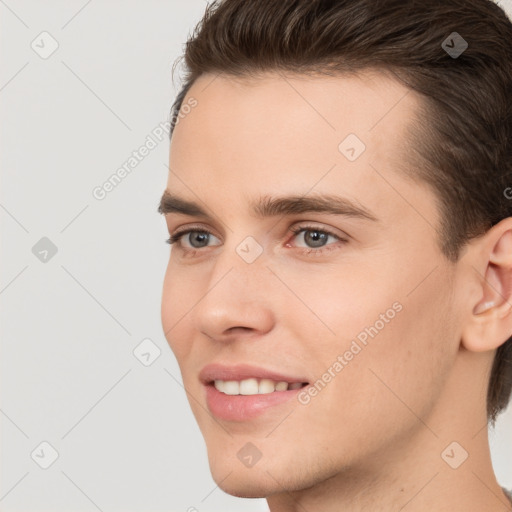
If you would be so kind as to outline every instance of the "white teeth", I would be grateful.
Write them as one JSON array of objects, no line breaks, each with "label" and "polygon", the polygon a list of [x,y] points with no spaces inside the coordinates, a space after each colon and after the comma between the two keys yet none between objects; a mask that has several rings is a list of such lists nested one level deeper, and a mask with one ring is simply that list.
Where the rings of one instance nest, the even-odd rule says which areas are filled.
[{"label": "white teeth", "polygon": [[240,382],[239,389],[239,393],[242,395],[251,395],[258,394],[259,387],[258,382],[255,378],[250,378],[252,379],[247,379]]},{"label": "white teeth", "polygon": [[218,390],[223,392],[224,390],[224,381],[220,380],[215,380],[214,383],[215,388]]},{"label": "white teeth", "polygon": [[232,381],[214,380],[214,387],[219,391],[229,395],[244,395],[269,394],[278,391],[294,390],[302,388],[302,384],[297,382],[290,384],[284,381],[275,382],[269,379],[262,379],[259,381],[255,378],[251,378],[238,381]]},{"label": "white teeth", "polygon": [[274,392],[275,388],[275,383],[272,381],[268,379],[262,379],[259,384],[259,394],[266,394]]},{"label": "white teeth", "polygon": [[222,392],[229,395],[238,395],[240,390],[240,386],[238,381],[224,381],[223,385],[223,389]]}]

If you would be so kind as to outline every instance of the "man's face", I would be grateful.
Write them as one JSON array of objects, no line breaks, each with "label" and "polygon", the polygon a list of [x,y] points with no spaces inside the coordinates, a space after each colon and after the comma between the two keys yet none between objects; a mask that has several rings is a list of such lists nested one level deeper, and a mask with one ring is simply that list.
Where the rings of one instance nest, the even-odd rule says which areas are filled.
[{"label": "man's face", "polygon": [[[457,355],[461,318],[454,296],[458,269],[441,255],[434,229],[440,221],[433,193],[423,183],[404,178],[397,170],[407,152],[404,134],[419,99],[410,91],[383,75],[366,73],[356,77],[317,78],[269,76],[240,83],[224,76],[203,75],[186,95],[198,104],[178,121],[172,140],[167,191],[205,211],[168,213],[166,220],[170,234],[195,229],[173,244],[163,290],[162,315],[164,332],[179,364],[193,413],[205,438],[213,477],[229,493],[245,496],[267,496],[278,491],[304,489],[346,470],[371,470],[398,462],[409,444],[417,444],[422,436],[431,436],[423,424],[433,414]],[[297,208],[302,201],[329,195],[328,205],[335,205],[332,195],[350,202],[335,213]],[[296,209],[253,210],[253,205],[293,196]]]}]

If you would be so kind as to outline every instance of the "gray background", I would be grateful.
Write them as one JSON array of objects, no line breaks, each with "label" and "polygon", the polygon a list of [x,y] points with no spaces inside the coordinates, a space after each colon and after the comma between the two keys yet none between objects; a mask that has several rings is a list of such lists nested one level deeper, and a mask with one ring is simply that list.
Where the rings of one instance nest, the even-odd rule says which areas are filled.
[{"label": "gray background", "polygon": [[[204,443],[190,411],[176,363],[161,331],[160,302],[163,276],[169,252],[165,224],[155,211],[167,178],[168,140],[164,138],[102,201],[92,195],[166,119],[179,84],[173,87],[170,70],[188,35],[204,11],[206,1],[70,1],[0,0],[0,114],[2,119],[0,209],[1,234],[0,297],[2,338],[1,351],[1,443],[0,508],[1,512],[182,511],[268,510],[264,500],[239,500],[220,491],[210,476]],[[500,484],[512,488],[512,407],[491,433],[493,463]],[[58,458],[46,470],[40,466],[51,463],[51,448],[40,443],[47,442],[58,452]],[[133,351],[146,339],[140,351],[150,354],[137,359]],[[47,57],[53,43],[58,49]]]}]

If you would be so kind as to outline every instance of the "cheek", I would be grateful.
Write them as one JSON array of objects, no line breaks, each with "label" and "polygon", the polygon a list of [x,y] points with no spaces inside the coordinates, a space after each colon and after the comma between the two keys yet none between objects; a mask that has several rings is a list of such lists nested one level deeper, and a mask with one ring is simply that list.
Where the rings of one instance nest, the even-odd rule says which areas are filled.
[{"label": "cheek", "polygon": [[400,301],[402,296],[396,282],[388,282],[383,279],[382,273],[368,268],[358,269],[355,264],[345,262],[336,266],[327,266],[293,271],[282,269],[283,280],[289,284],[295,296],[286,293],[287,302],[280,317],[287,326],[293,325],[289,319],[295,318],[295,325],[301,326],[296,332],[298,339],[311,340],[308,344],[311,351],[316,353],[325,365],[328,361],[321,357],[324,352],[332,359],[333,353],[338,354],[350,349],[351,341],[357,338],[363,345],[377,333],[379,338],[404,311]]},{"label": "cheek", "polygon": [[188,315],[193,308],[198,299],[198,293],[194,289],[194,280],[192,276],[188,277],[181,271],[177,272],[174,267],[173,263],[169,262],[165,275],[162,293],[161,316],[163,331],[168,342],[179,363],[189,354],[191,345],[190,340],[190,331],[188,319]]},{"label": "cheek", "polygon": [[[399,300],[401,295],[400,284],[401,278],[397,279],[400,274],[392,257],[376,250],[367,254],[347,248],[346,252],[336,259],[332,264],[305,265],[292,265],[280,269],[283,279],[312,312],[325,321],[335,332],[337,336],[347,336],[349,328],[359,330],[365,327],[369,320],[390,308],[395,301]],[[296,297],[288,297],[299,305]]]},{"label": "cheek", "polygon": [[404,422],[414,420],[409,408],[420,418],[427,418],[441,393],[457,354],[458,344],[454,331],[450,325],[450,292],[446,284],[433,280],[402,298],[403,310],[383,332],[381,339],[377,339],[369,356],[368,366],[375,385],[375,396],[380,396]]},{"label": "cheek", "polygon": [[[412,283],[421,281],[418,271],[417,278],[402,276],[398,279],[383,279],[382,274],[365,278],[355,273],[329,280],[318,279],[319,288],[296,284],[298,292],[309,299],[308,305],[335,333],[314,337],[317,343],[310,345],[309,361],[319,382],[318,404],[339,403],[340,407],[335,414],[342,417],[346,414],[363,419],[369,416],[385,423],[406,423],[415,420],[404,403],[422,417],[422,413],[427,414],[441,391],[457,352],[456,331],[450,327],[451,296],[448,276],[426,281],[411,294]],[[320,322],[307,323],[303,319],[301,324],[311,335],[319,325],[326,331]],[[324,380],[329,382],[322,388]]]}]

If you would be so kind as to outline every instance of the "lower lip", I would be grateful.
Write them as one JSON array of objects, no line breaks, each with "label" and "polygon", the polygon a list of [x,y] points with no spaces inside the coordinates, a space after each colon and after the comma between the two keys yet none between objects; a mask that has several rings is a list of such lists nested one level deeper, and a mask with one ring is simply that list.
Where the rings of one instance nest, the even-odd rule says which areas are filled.
[{"label": "lower lip", "polygon": [[212,385],[206,385],[206,400],[209,411],[217,418],[229,421],[244,421],[256,418],[271,408],[284,403],[295,397],[302,388],[296,390],[276,391],[267,394],[249,395],[228,395],[219,391]]}]

